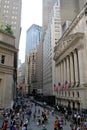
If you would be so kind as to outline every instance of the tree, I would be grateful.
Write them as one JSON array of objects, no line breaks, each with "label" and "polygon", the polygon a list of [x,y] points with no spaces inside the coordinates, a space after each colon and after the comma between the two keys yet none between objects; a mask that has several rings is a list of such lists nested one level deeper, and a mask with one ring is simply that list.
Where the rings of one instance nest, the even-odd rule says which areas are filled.
[{"label": "tree", "polygon": [[11,25],[7,24],[5,27],[5,30],[8,34],[13,35],[13,32],[11,28]]},{"label": "tree", "polygon": [[0,30],[3,30],[3,24],[0,24]]}]

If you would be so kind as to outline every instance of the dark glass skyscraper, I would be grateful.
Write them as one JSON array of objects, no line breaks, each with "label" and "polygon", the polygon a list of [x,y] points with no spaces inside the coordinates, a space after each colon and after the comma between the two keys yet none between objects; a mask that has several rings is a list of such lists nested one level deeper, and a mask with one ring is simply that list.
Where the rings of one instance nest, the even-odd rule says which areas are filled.
[{"label": "dark glass skyscraper", "polygon": [[35,24],[34,24],[27,30],[26,43],[26,49],[25,53],[26,55],[29,54],[29,53],[31,50],[36,48],[40,41],[42,31],[42,27],[39,26]]}]

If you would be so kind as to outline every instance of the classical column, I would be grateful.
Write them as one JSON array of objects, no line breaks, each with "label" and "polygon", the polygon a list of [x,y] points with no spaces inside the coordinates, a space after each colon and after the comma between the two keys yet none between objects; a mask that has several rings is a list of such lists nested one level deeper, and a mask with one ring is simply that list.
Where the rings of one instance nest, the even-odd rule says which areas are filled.
[{"label": "classical column", "polygon": [[64,84],[64,61],[62,61],[62,84]]},{"label": "classical column", "polygon": [[76,49],[74,52],[74,60],[75,72],[75,81],[76,87],[78,85],[79,81],[79,68],[78,57],[78,53]]},{"label": "classical column", "polygon": [[56,76],[56,85],[58,85],[60,74],[60,69],[59,71],[60,67],[59,69],[59,63],[56,70],[57,75]]},{"label": "classical column", "polygon": [[63,84],[63,60],[61,63],[61,84]]},{"label": "classical column", "polygon": [[74,62],[73,58],[74,60],[73,53],[71,53],[70,56],[70,65],[71,77],[71,86],[73,86],[75,82],[75,78],[74,75],[75,77],[74,72],[75,74],[74,69]]},{"label": "classical column", "polygon": [[57,83],[56,81],[57,85],[59,81],[59,64],[57,67]]},{"label": "classical column", "polygon": [[67,80],[66,75],[67,68],[66,65],[66,59],[64,59],[64,85],[66,80]]},{"label": "classical column", "polygon": [[55,85],[58,81],[57,82],[58,78],[58,73],[57,69],[58,71],[58,66],[56,66],[55,71],[55,75],[56,75],[54,79],[55,79],[55,83],[54,81]]},{"label": "classical column", "polygon": [[85,84],[85,68],[83,56],[83,50],[81,49],[82,50],[78,50],[78,55],[79,67],[79,72],[80,80],[80,84]]},{"label": "classical column", "polygon": [[67,75],[67,82],[70,83],[71,83],[71,79],[70,66],[70,56],[68,56],[66,57],[67,67],[67,73],[66,71]]},{"label": "classical column", "polygon": [[62,83],[62,63],[60,61],[60,83]]},{"label": "classical column", "polygon": [[61,64],[59,62],[58,68],[60,69],[58,69],[59,81],[61,84]]}]

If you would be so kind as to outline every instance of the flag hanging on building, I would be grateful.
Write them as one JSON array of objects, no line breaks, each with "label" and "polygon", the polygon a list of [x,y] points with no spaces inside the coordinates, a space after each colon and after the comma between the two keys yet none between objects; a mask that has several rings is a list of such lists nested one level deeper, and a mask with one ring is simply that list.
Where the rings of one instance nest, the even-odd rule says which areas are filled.
[{"label": "flag hanging on building", "polygon": [[66,80],[65,82],[64,86],[64,90],[68,90],[70,86],[70,82],[69,84]]},{"label": "flag hanging on building", "polygon": [[62,89],[61,83],[59,82],[57,87],[57,91],[61,91]]},{"label": "flag hanging on building", "polygon": [[57,88],[55,84],[54,85],[54,91],[57,91]]}]

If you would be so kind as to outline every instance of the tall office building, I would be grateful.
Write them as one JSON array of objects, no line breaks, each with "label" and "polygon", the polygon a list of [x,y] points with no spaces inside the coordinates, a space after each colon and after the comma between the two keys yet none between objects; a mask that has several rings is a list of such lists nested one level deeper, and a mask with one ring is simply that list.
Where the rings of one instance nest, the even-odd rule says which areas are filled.
[{"label": "tall office building", "polygon": [[43,45],[43,94],[46,95],[53,95],[53,88],[55,81],[55,67],[53,59],[54,51],[54,47],[56,43],[59,39],[61,36],[61,24],[60,13],[60,9],[59,4],[55,3],[55,5],[53,6],[49,21],[48,27],[45,34]]},{"label": "tall office building", "polygon": [[64,32],[68,26],[69,26],[73,19],[74,19],[84,6],[86,2],[86,0],[60,0],[61,15],[62,32],[63,31]]},{"label": "tall office building", "polygon": [[[12,79],[7,81],[11,81],[13,85],[13,86],[11,84],[11,88],[12,86],[13,88],[11,92],[9,93],[13,94],[13,96],[12,100],[14,100],[16,98],[16,94],[17,80],[17,64],[18,54],[19,44],[20,34],[21,28],[20,30],[21,18],[21,10],[22,0],[0,0],[0,25],[1,25],[0,27],[3,27],[0,29],[5,30],[6,26],[7,25],[11,25],[11,27],[13,34],[15,37],[14,44],[14,48],[17,50],[11,55],[15,58],[13,58],[13,62],[11,63],[13,63],[13,67],[14,67],[13,71],[12,75],[13,73],[13,78],[10,78]],[[7,53],[7,50],[5,49],[4,48],[4,53],[8,54]],[[3,38],[4,41],[7,37],[5,37],[5,39]],[[5,82],[6,80],[4,79],[3,81]],[[7,41],[9,44],[8,40],[7,38]],[[11,39],[10,42],[12,42]]]},{"label": "tall office building", "polygon": [[41,38],[40,43],[37,48],[36,62],[36,68],[37,82],[37,87],[38,85],[37,89],[37,93],[42,93],[43,87],[43,73],[42,69],[43,71],[42,65],[43,67],[43,57],[42,48],[42,44],[43,38],[42,40]]},{"label": "tall office building", "polygon": [[33,24],[27,31],[26,44],[26,51],[25,56],[26,54],[25,62],[26,66],[25,64],[26,68],[25,77],[26,88],[27,86],[26,91],[27,93],[32,92],[32,91],[37,89],[37,85],[36,74],[36,56],[37,46],[39,45],[41,37],[42,31],[42,27],[38,26],[40,25]]},{"label": "tall office building", "polygon": [[20,34],[20,29],[21,15],[21,8],[22,0],[0,0],[0,24],[4,25],[3,26],[3,29],[6,27],[4,26],[8,24],[12,26],[12,30],[14,34],[15,38],[15,46],[18,50],[19,46],[19,42]]},{"label": "tall office building", "polygon": [[40,41],[42,29],[39,25],[33,24],[27,31],[26,44],[26,52],[25,50],[27,56],[28,53],[29,54],[30,51],[36,48]]},{"label": "tall office building", "polygon": [[85,7],[84,6],[87,1],[87,0],[79,0],[79,4],[80,10],[83,10],[81,9]]},{"label": "tall office building", "polygon": [[25,66],[25,79],[26,93],[32,93],[32,91],[36,91],[38,86],[37,85],[37,80],[36,67],[36,59],[37,51],[38,50],[34,49],[32,50],[30,51],[32,52],[28,52],[30,53],[26,55],[25,62],[26,63]]},{"label": "tall office building", "polygon": [[79,0],[60,0],[61,14],[61,18],[62,24],[67,20],[71,21],[77,14],[79,11]]},{"label": "tall office building", "polygon": [[46,31],[49,21],[51,11],[53,6],[58,0],[43,0],[43,6],[42,4],[43,10],[42,8],[43,12],[41,13],[43,13],[42,20],[43,32]]}]

